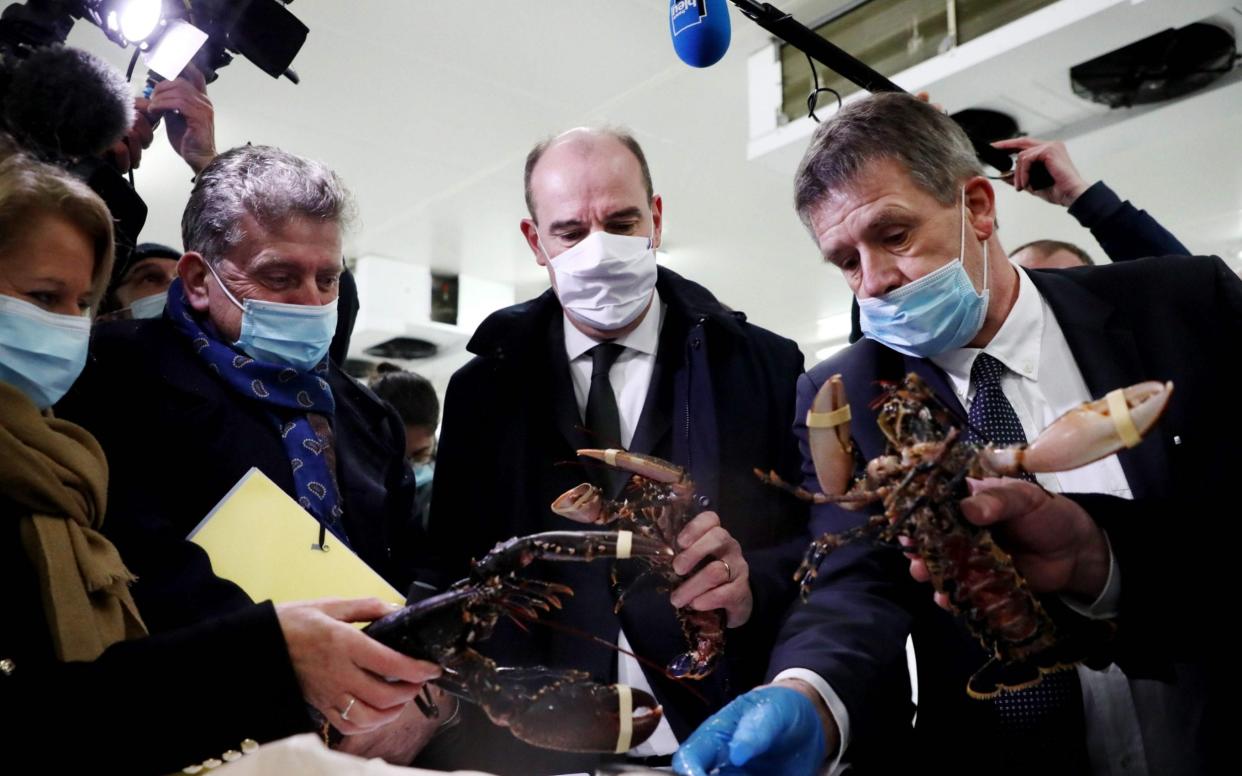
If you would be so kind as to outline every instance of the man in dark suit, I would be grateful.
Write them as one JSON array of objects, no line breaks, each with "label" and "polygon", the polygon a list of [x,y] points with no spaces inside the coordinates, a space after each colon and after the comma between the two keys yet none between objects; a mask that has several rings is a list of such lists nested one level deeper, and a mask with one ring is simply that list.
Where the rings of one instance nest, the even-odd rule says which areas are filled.
[{"label": "man in dark suit", "polygon": [[[453,377],[446,394],[428,541],[443,582],[465,574],[470,560],[509,536],[577,527],[548,508],[555,497],[586,480],[597,480],[615,497],[618,486],[599,466],[582,464],[576,449],[620,447],[665,458],[687,468],[704,509],[681,533],[673,568],[687,579],[671,593],[672,605],[724,611],[727,621],[725,653],[713,675],[701,681],[673,683],[657,669],[687,648],[667,592],[645,584],[630,590],[619,614],[607,564],[539,564],[526,573],[573,587],[574,597],[545,618],[614,644],[621,638],[645,665],[583,638],[536,624],[528,632],[500,631],[480,647],[504,663],[580,668],[600,680],[652,686],[668,723],[630,756],[667,758],[681,738],[727,698],[759,681],[779,618],[793,597],[791,578],[805,530],[806,507],[757,481],[752,467],[797,470],[797,447],[781,425],[793,419],[794,383],[802,370],[802,357],[795,344],[751,324],[700,286],[655,265],[663,221],[662,199],[654,193],[645,158],[633,137],[609,131],[572,130],[535,147],[526,164],[526,194],[530,215],[520,226],[537,263],[548,268],[553,289],[530,301],[496,312],[479,327],[468,347],[477,356]],[[589,769],[599,758],[543,752],[519,745],[502,731],[475,730],[467,723],[456,747],[450,737],[441,742],[444,756],[421,764],[531,773]],[[633,578],[633,569],[617,564],[622,587]]]},{"label": "man in dark suit", "polygon": [[[851,433],[864,459],[881,455],[886,444],[875,424],[874,384],[918,373],[943,403],[979,427],[1033,439],[1049,422],[1082,401],[1143,380],[1173,380],[1177,389],[1163,419],[1141,445],[1074,471],[1038,477],[1044,489],[1090,495],[1053,498],[1029,483],[989,482],[963,505],[966,515],[983,523],[1001,521],[995,535],[1010,546],[1037,593],[1060,594],[1066,624],[1078,617],[1115,619],[1119,634],[1092,665],[1115,662],[1125,670],[1062,672],[1033,691],[1057,697],[1008,696],[995,703],[969,699],[965,681],[988,657],[957,620],[934,605],[928,591],[912,582],[900,552],[856,541],[830,554],[807,604],[793,609],[768,668],[775,683],[740,698],[703,726],[679,753],[676,764],[683,773],[700,773],[730,762],[754,772],[816,768],[825,758],[883,772],[910,765],[969,772],[1104,772],[1141,763],[1152,772],[1203,772],[1213,733],[1203,651],[1168,648],[1173,639],[1141,644],[1154,622],[1185,623],[1179,611],[1145,612],[1157,579],[1168,580],[1182,595],[1213,596],[1184,582],[1203,579],[1202,559],[1179,551],[1188,543],[1172,540],[1159,566],[1144,554],[1159,543],[1155,530],[1192,530],[1156,507],[1216,489],[1230,477],[1229,444],[1242,422],[1212,409],[1212,394],[1237,380],[1234,359],[1218,357],[1215,342],[1235,342],[1242,333],[1242,284],[1218,258],[1162,258],[1056,272],[1022,271],[1009,264],[996,236],[993,194],[964,135],[944,115],[905,95],[878,95],[850,105],[818,130],[798,172],[796,201],[826,260],[838,266],[860,301],[865,339],[814,368],[800,382],[796,432],[802,443],[805,487],[819,489],[807,446],[806,414],[819,387],[834,373],[844,376],[852,414]],[[859,523],[860,515],[824,505],[813,512],[812,532],[839,532]],[[917,722],[912,730],[904,644],[912,636],[917,665]],[[1069,573],[1043,578],[1052,539],[1072,560]]]}]

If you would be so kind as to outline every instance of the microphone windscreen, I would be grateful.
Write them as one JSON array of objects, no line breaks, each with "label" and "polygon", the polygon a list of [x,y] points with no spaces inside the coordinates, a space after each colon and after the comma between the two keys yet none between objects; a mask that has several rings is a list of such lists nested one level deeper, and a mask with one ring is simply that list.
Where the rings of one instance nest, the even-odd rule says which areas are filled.
[{"label": "microphone windscreen", "polygon": [[669,11],[670,30],[674,48],[679,58],[687,64],[696,67],[707,67],[714,64],[722,58],[729,47],[731,32],[727,0],[670,0]]},{"label": "microphone windscreen", "polygon": [[123,74],[100,58],[79,49],[57,46],[40,49],[14,67],[3,100],[4,119],[11,133],[30,150],[50,159],[75,159],[99,154],[125,135],[131,127],[134,116],[133,98]]}]

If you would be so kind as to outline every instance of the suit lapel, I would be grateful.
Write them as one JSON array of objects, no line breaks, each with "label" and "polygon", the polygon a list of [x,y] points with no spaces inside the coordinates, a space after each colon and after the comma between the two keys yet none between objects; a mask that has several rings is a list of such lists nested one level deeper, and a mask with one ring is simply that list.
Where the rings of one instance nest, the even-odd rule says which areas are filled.
[{"label": "suit lapel", "polygon": [[[1054,313],[1085,382],[1093,398],[1100,398],[1110,391],[1151,379],[1142,359],[1132,331],[1118,320],[1112,305],[1076,283],[1068,273],[1035,271],[1028,274]],[[1118,457],[1135,498],[1162,494],[1169,481],[1169,463],[1164,434],[1158,430],[1138,446],[1118,452]]]},{"label": "suit lapel", "polygon": [[553,416],[556,428],[573,451],[593,446],[583,428],[574,393],[570,369],[564,342],[563,315],[555,315],[550,326],[546,345],[552,368],[550,383]]},{"label": "suit lapel", "polygon": [[942,370],[929,360],[910,356],[903,356],[907,372],[913,372],[919,375],[946,407],[960,419],[965,419],[967,415],[950,383]]},{"label": "suit lapel", "polygon": [[651,455],[671,429],[674,377],[681,363],[681,345],[684,338],[683,330],[673,310],[669,308],[661,330],[652,375],[639,420],[629,448],[633,451]]}]

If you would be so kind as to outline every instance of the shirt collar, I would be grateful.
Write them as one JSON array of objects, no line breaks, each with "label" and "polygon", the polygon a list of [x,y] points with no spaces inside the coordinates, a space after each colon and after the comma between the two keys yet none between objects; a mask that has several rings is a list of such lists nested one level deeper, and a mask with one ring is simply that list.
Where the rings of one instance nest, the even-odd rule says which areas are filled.
[{"label": "shirt collar", "polygon": [[[651,305],[640,323],[635,329],[624,336],[611,341],[630,349],[649,355],[654,355],[657,350],[660,330],[665,312],[665,306],[661,301],[658,291],[653,289]],[[570,362],[582,356],[602,341],[590,337],[582,332],[570,322],[566,321],[563,327],[566,352]]]},{"label": "shirt collar", "polygon": [[931,361],[945,371],[960,399],[964,400],[968,396],[971,369],[978,354],[985,351],[1015,373],[1027,379],[1037,382],[1044,322],[1044,311],[1041,297],[1024,269],[1015,266],[1018,274],[1018,294],[1012,309],[996,334],[984,348],[959,348],[931,357]]}]

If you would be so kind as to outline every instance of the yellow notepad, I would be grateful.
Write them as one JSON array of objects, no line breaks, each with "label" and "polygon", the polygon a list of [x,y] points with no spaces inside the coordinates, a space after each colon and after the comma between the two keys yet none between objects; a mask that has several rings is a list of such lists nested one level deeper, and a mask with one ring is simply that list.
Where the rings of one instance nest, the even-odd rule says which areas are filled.
[{"label": "yellow notepad", "polygon": [[390,603],[404,604],[405,598],[331,533],[326,534],[324,547],[320,549],[320,524],[257,468],[251,468],[187,537],[206,551],[216,574],[237,584],[255,601],[271,600],[276,603],[331,597],[353,598],[373,596]]}]

